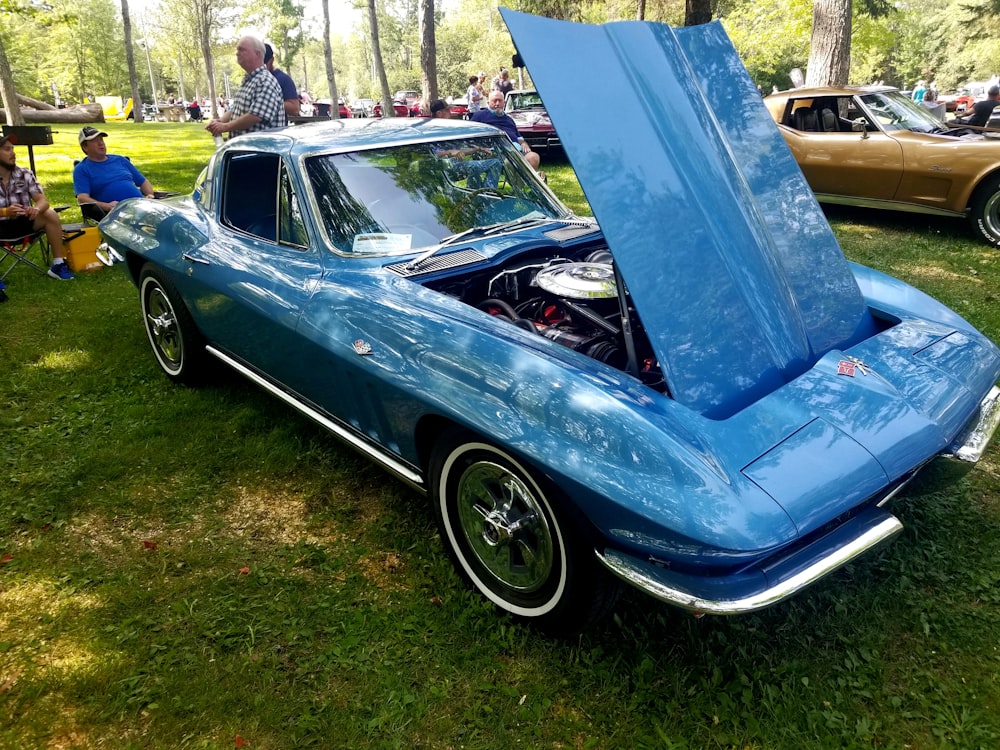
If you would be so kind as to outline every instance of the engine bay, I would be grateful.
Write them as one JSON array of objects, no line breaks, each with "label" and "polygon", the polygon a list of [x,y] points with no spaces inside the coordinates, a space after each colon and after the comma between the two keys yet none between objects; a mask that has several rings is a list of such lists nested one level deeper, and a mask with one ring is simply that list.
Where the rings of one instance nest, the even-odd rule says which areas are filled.
[{"label": "engine bay", "polygon": [[[610,251],[603,246],[565,255],[534,252],[529,256],[519,256],[500,267],[454,276],[426,285],[520,328],[548,339],[636,377],[649,386],[661,391],[667,391],[659,364],[626,288],[616,271]],[[563,254],[564,248],[551,248]]]}]

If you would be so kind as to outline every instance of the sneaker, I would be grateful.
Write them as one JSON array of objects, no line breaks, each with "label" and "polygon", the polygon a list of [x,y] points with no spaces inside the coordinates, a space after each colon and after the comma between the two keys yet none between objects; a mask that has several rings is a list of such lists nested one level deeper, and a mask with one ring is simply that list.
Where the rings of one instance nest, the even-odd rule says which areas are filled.
[{"label": "sneaker", "polygon": [[62,280],[70,280],[75,278],[69,268],[67,263],[63,260],[54,264],[48,271],[48,275],[52,278]]},{"label": "sneaker", "polygon": [[7,301],[8,297],[5,291],[5,285],[3,281],[0,281],[0,303]]}]

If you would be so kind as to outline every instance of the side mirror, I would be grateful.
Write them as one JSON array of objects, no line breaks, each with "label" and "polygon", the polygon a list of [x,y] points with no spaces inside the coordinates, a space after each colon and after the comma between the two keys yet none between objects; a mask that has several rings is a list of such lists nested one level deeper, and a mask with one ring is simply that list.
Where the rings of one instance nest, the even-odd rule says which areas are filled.
[{"label": "side mirror", "polygon": [[862,139],[866,139],[869,137],[867,128],[868,124],[867,120],[863,117],[859,117],[852,121],[852,131],[862,133]]}]

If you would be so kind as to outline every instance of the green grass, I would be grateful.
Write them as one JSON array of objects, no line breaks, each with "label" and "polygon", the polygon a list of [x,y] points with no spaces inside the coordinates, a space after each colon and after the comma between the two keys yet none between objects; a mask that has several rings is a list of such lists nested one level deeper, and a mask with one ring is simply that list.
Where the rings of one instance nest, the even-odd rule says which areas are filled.
[{"label": "green grass", "polygon": [[[894,506],[907,528],[898,540],[786,603],[752,616],[696,619],[629,592],[611,619],[575,640],[555,643],[502,617],[463,588],[446,558],[426,502],[258,389],[233,376],[201,390],[174,386],[156,369],[142,330],[135,290],[118,270],[104,269],[59,283],[21,268],[9,277],[10,302],[0,306],[0,651],[0,748],[233,748],[239,735],[250,748],[750,748],[995,748],[1000,746],[1000,482],[995,447],[969,477],[940,494],[912,488]],[[830,216],[848,255],[901,276],[951,304],[996,339],[1000,333],[998,254],[972,242],[960,223],[839,210]],[[187,190],[211,149],[211,139],[194,125],[109,126],[111,150],[131,155],[159,189]],[[56,203],[72,197],[57,152],[75,150],[75,133],[59,133],[57,146],[36,148],[38,170]],[[550,184],[579,210],[587,207],[568,167],[547,162]]]}]

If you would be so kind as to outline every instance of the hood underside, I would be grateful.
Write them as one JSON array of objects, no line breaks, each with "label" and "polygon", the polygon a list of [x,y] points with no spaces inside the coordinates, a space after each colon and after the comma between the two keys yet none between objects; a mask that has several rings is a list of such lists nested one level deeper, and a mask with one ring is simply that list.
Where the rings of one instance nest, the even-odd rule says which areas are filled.
[{"label": "hood underside", "polygon": [[[553,20],[500,9],[518,49],[525,60],[634,301],[675,400],[712,418],[726,418],[805,371],[829,350],[847,347],[872,334],[876,329],[853,276],[823,214],[720,23],[677,29],[651,22],[624,22],[595,26]],[[614,92],[613,106],[597,105],[587,91]]]}]

